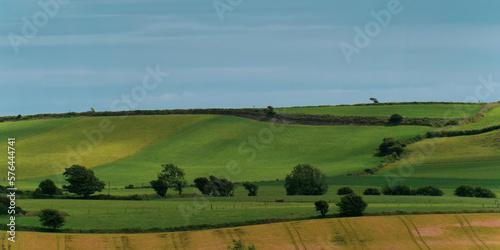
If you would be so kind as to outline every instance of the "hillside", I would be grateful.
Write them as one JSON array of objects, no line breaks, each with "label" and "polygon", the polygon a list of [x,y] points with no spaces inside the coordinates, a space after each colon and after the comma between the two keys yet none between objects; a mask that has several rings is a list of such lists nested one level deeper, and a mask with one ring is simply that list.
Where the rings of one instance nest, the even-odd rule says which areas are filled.
[{"label": "hillside", "polygon": [[[410,126],[387,127],[379,126],[326,126],[278,125],[230,116],[172,115],[170,116],[131,116],[126,119],[110,118],[117,129],[104,137],[101,143],[89,154],[82,158],[81,164],[93,168],[99,178],[112,181],[114,185],[123,186],[130,184],[138,185],[149,182],[160,169],[161,164],[172,162],[185,169],[188,180],[213,174],[230,178],[236,181],[248,180],[253,181],[281,179],[298,163],[309,163],[319,168],[330,176],[339,175],[361,171],[379,164],[381,158],[373,157],[375,150],[384,137],[392,136],[403,141],[430,130],[428,127]],[[69,145],[76,145],[86,138],[82,130],[96,127],[101,120],[106,118],[91,117],[82,118],[50,131],[19,141],[17,145],[19,152],[30,152],[25,155],[19,154],[19,163],[24,166],[19,172],[20,179],[49,176],[63,172],[63,167],[69,167],[73,162],[66,159]],[[228,176],[227,164],[237,164],[234,171]],[[61,163],[59,168],[53,168],[55,162]],[[40,182],[39,178],[30,180],[34,183]],[[53,179],[59,182],[63,180],[54,176]]]},{"label": "hillside", "polygon": [[2,249],[159,249],[224,249],[231,244],[233,239],[241,240],[244,245],[254,245],[260,250],[271,249],[410,249],[494,249],[500,248],[500,214],[447,214],[445,215],[421,215],[366,217],[334,219],[311,220],[209,230],[165,233],[139,234],[71,234],[17,232],[17,243],[11,243],[7,241],[6,232],[0,232]]}]

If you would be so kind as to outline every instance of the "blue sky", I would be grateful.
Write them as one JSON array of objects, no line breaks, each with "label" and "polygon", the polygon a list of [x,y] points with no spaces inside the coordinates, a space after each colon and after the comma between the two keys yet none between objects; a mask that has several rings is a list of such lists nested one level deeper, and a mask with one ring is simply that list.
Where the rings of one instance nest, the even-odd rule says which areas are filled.
[{"label": "blue sky", "polygon": [[[0,116],[7,115],[85,111],[93,107],[97,110],[196,108],[221,107],[249,107],[319,105],[369,102],[371,96],[383,101],[500,101],[500,61],[500,1],[442,1],[404,0],[398,1],[270,0],[167,0],[145,0],[141,1],[119,0],[41,0],[42,3],[53,3],[47,12],[37,1],[17,0],[0,1],[0,83],[1,87]],[[349,63],[338,44],[344,43],[355,46],[355,26],[363,30],[375,21],[380,29],[373,29],[369,43],[351,56]],[[169,73],[154,89],[141,89],[143,79],[148,73],[147,66]],[[124,97],[140,90],[143,97],[134,99],[133,105],[115,105]],[[372,16],[371,11],[390,14],[390,20],[385,27]],[[222,14],[223,21],[214,7],[214,2],[232,9]],[[477,77],[487,78],[491,75],[490,87],[477,90],[481,83]],[[38,31],[29,33],[24,20],[28,20]],[[388,6],[398,6],[399,13],[391,13]],[[12,46],[13,36],[25,42]]]}]

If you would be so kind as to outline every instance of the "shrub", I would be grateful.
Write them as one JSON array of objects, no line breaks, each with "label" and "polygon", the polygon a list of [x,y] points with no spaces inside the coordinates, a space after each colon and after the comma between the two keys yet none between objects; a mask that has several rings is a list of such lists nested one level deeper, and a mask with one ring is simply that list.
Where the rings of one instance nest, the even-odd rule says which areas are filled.
[{"label": "shrub", "polygon": [[431,196],[441,196],[444,194],[443,191],[442,191],[436,187],[432,186],[424,186],[415,189],[411,191],[414,195]]},{"label": "shrub", "polygon": [[337,195],[345,195],[354,193],[353,190],[349,187],[343,187],[339,189],[338,188]]},{"label": "shrub", "polygon": [[489,189],[482,187],[475,187],[473,192],[475,197],[486,198],[496,198],[495,192],[494,194],[490,189]]},{"label": "shrub", "polygon": [[24,214],[27,213],[20,208],[21,207],[16,206],[14,210],[10,205],[10,201],[11,202],[10,198],[2,195],[0,195],[0,215],[9,215],[10,213],[11,217],[13,214],[11,213],[20,214]]},{"label": "shrub", "polygon": [[381,195],[380,191],[376,188],[368,188],[362,193],[365,195]]},{"label": "shrub", "polygon": [[454,195],[461,197],[474,197],[474,187],[470,185],[464,184],[456,188],[454,192]]},{"label": "shrub", "polygon": [[397,184],[393,186],[392,187],[387,185],[383,186],[382,189],[382,193],[385,195],[411,195],[411,190],[409,186],[402,184]]},{"label": "shrub", "polygon": [[243,182],[243,185],[245,189],[249,192],[248,195],[249,196],[256,196],[257,194],[258,188],[259,188],[256,184],[248,182]]},{"label": "shrub", "polygon": [[288,195],[322,195],[326,193],[328,189],[328,185],[326,183],[326,177],[319,169],[315,168],[308,164],[298,164],[294,169],[291,174],[286,176],[284,186]]},{"label": "shrub", "polygon": [[166,182],[160,179],[158,179],[150,182],[150,183],[152,187],[159,196],[165,197],[168,190],[168,186]]},{"label": "shrub", "polygon": [[208,178],[204,177],[199,177],[194,180],[196,186],[202,194],[207,195],[211,194],[208,192],[207,185],[209,182]]},{"label": "shrub", "polygon": [[398,141],[391,137],[383,138],[383,142],[379,145],[378,150],[379,151],[378,155],[381,156],[385,156],[390,155],[394,153],[396,153],[397,156],[401,156],[404,151],[405,144],[399,141]]},{"label": "shrub", "polygon": [[65,220],[65,216],[58,210],[54,209],[43,209],[42,211],[41,209],[41,213],[39,216],[41,224],[46,227],[50,227],[54,230],[59,227],[60,227],[64,224]]},{"label": "shrub", "polygon": [[320,211],[321,215],[324,216],[328,213],[329,206],[327,202],[324,200],[320,200],[315,202],[316,211]]},{"label": "shrub", "polygon": [[392,123],[401,123],[403,120],[403,116],[402,116],[399,114],[394,114],[389,118],[389,122]]},{"label": "shrub", "polygon": [[355,194],[347,194],[349,195],[342,196],[340,202],[336,203],[336,204],[339,208],[339,212],[341,216],[359,216],[363,215],[364,211],[367,207],[367,203],[363,201],[362,197],[359,196]]},{"label": "shrub", "polygon": [[40,182],[39,186],[41,193],[51,195],[58,194],[62,194],[61,190],[57,187],[53,181],[49,179],[47,179],[45,180]]}]

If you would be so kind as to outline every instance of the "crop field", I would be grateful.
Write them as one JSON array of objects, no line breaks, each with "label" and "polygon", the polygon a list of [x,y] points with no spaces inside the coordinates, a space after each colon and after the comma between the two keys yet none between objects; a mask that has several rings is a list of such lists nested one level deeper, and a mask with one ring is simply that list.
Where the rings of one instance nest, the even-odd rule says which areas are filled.
[{"label": "crop field", "polygon": [[390,116],[393,114],[397,113],[405,117],[418,117],[441,118],[463,118],[473,116],[476,112],[480,110],[483,105],[479,104],[412,104],[390,105],[378,104],[380,105],[354,106],[331,106],[309,107],[275,108],[277,112],[290,113],[322,114],[342,116]]},{"label": "crop field", "polygon": [[243,245],[253,245],[259,249],[360,249],[364,248],[375,249],[484,249],[495,249],[500,248],[500,214],[450,214],[446,215],[429,215],[385,216],[314,220],[299,221],[230,228],[184,232],[137,234],[69,234],[18,232],[18,243],[13,244],[7,241],[6,232],[0,234],[3,249],[157,249],[224,249],[231,244],[233,239],[242,241]]}]

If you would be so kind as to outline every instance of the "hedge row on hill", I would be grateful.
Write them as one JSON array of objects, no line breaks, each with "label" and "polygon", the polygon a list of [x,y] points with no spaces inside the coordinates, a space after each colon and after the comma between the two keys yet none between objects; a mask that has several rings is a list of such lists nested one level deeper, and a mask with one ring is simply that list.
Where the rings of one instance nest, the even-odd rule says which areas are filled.
[{"label": "hedge row on hill", "polygon": [[[292,113],[280,113],[278,116],[283,119],[285,119],[302,122],[332,123],[338,125],[348,125],[352,124],[363,125],[396,125],[395,123],[389,122],[389,117],[383,116],[339,116],[324,114],[314,114]],[[396,123],[399,125],[412,125],[429,126],[433,127],[442,126],[450,122],[450,119],[440,118],[429,118],[425,117],[421,118],[410,118],[406,117],[401,123]],[[461,120],[459,119],[452,119],[455,120]]]},{"label": "hedge row on hill", "polygon": [[428,138],[445,137],[452,137],[456,136],[473,135],[480,134],[489,132],[491,131],[500,129],[500,125],[494,125],[496,126],[492,126],[481,129],[466,130],[448,131],[430,131],[426,133],[426,137]]},{"label": "hedge row on hill", "polygon": [[268,115],[268,109],[260,108],[232,109],[212,108],[214,109],[186,109],[164,110],[145,110],[123,111],[112,111],[96,112],[92,111],[82,112],[54,113],[38,114],[34,115],[22,116],[8,116],[0,117],[0,122],[24,120],[28,120],[52,118],[66,118],[77,117],[100,116],[123,116],[146,115],[163,115],[186,114],[206,114],[229,115],[251,115],[264,116]]}]

